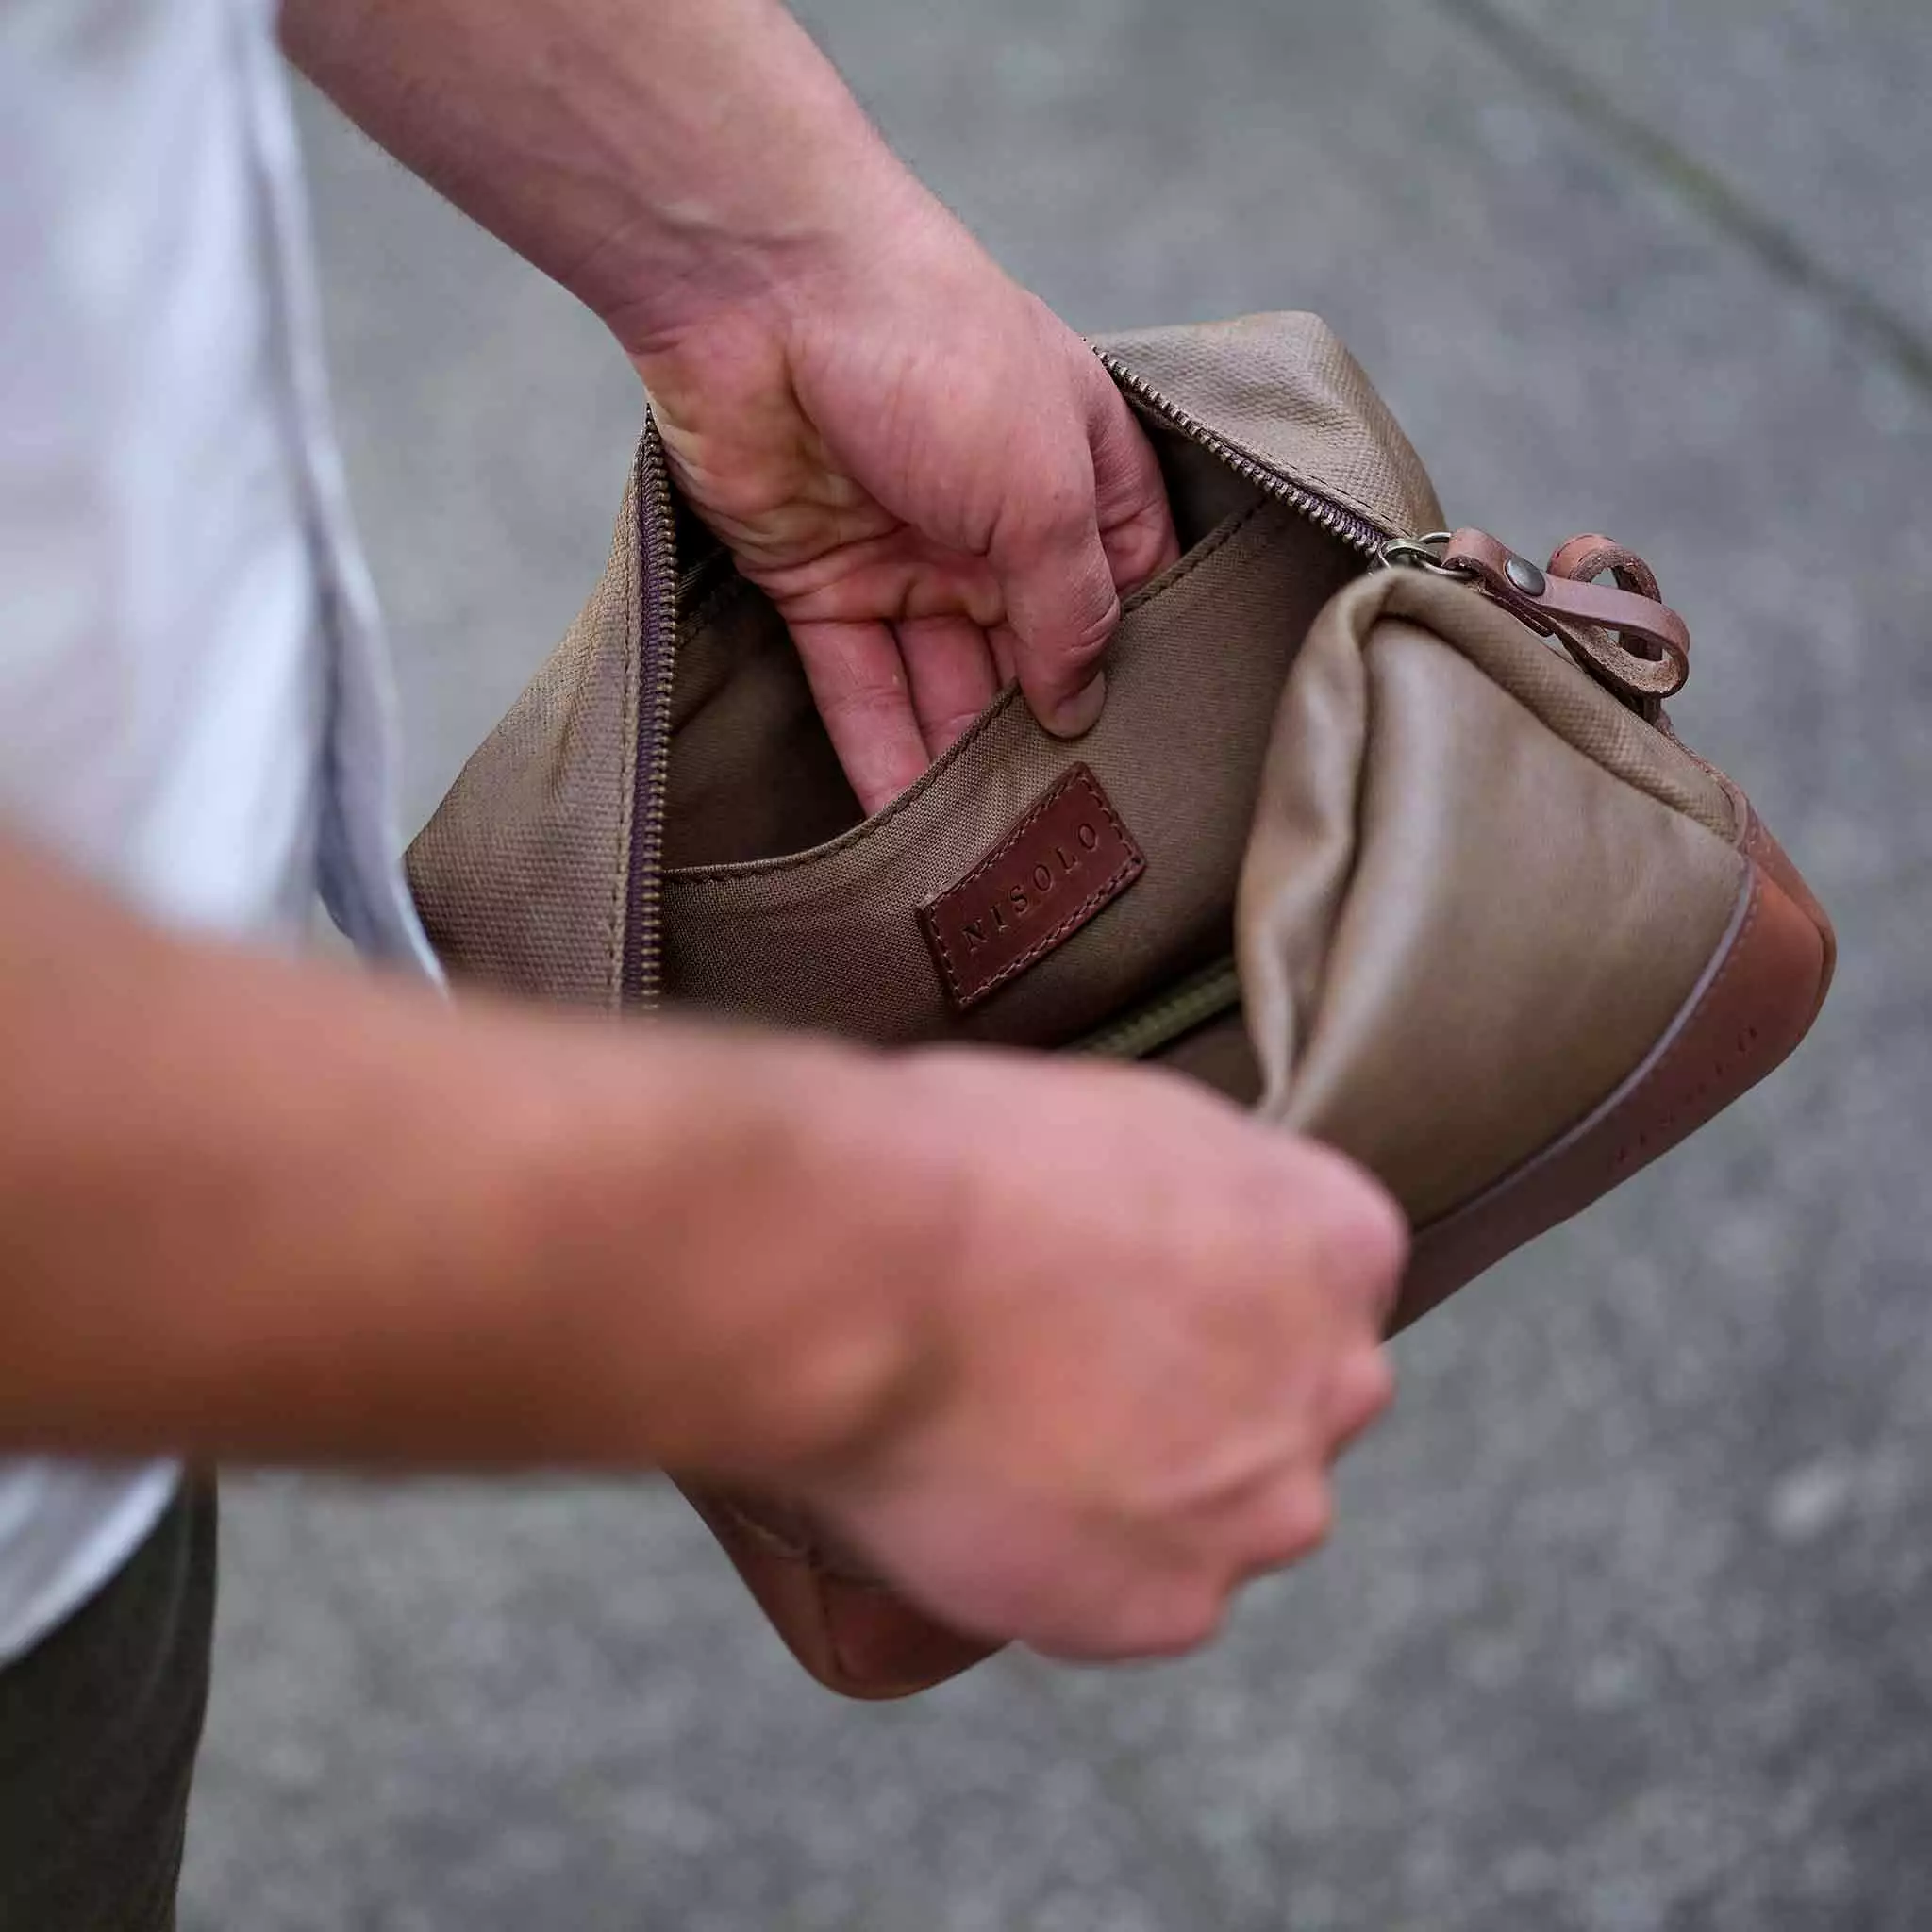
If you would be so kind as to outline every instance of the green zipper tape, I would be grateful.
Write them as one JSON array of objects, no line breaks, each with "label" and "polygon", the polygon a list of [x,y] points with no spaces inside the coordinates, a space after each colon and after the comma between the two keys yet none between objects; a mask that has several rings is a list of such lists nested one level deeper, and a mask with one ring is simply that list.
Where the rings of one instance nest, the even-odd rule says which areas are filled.
[{"label": "green zipper tape", "polygon": [[1202,970],[1147,1004],[1074,1042],[1068,1051],[1127,1059],[1142,1059],[1209,1021],[1240,1005],[1240,983],[1236,965],[1231,957]]}]

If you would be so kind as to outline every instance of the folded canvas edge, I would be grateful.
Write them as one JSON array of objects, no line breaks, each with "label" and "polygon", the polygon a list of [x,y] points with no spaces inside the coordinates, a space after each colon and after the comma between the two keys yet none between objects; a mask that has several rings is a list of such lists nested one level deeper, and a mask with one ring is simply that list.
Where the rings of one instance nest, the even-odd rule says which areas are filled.
[{"label": "folded canvas edge", "polygon": [[[1830,925],[1793,872],[1797,894],[1753,853],[1749,830],[1740,843],[1749,862],[1730,927],[1675,1021],[1620,1086],[1561,1138],[1473,1199],[1417,1231],[1391,1332],[1407,1325],[1505,1256],[1571,1217],[1674,1147],[1783,1063],[1808,1031],[1828,989],[1836,951]],[[1758,827],[1759,851],[1771,841]]]}]

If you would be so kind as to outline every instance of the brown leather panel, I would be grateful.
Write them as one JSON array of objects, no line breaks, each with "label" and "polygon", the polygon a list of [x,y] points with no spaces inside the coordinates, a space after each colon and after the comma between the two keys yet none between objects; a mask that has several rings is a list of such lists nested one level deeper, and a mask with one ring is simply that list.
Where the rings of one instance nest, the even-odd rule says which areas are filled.
[{"label": "brown leather panel", "polygon": [[1278,474],[1345,505],[1389,534],[1409,535],[1433,529],[1442,521],[1441,508],[1421,461],[1363,372],[1327,325],[1313,315],[1293,312],[1254,315],[1213,324],[1125,332],[1099,338],[1097,343],[1219,437]]},{"label": "brown leather panel", "polygon": [[1145,858],[1089,768],[1078,762],[1042,794],[993,849],[956,885],[919,907],[920,921],[950,1003],[961,1013],[1060,946],[1135,883],[1145,871]]},{"label": "brown leather panel", "polygon": [[1801,1041],[1815,1016],[1830,977],[1829,929],[1759,864],[1751,861],[1733,927],[1681,1016],[1615,1094],[1577,1127],[1485,1194],[1418,1232],[1393,1327],[1404,1326],[1506,1255],[1580,1209],[1673,1147],[1774,1069]]},{"label": "brown leather panel", "polygon": [[[1688,679],[1690,639],[1683,618],[1656,598],[1622,587],[1610,588],[1552,570],[1543,574],[1485,532],[1466,528],[1456,532],[1442,555],[1443,565],[1469,570],[1489,595],[1539,628],[1554,626],[1574,652],[1579,651],[1616,686],[1634,694],[1657,700],[1674,694]],[[1647,654],[1635,653],[1624,640],[1635,636],[1652,646]],[[1600,552],[1585,552],[1578,563],[1597,561]],[[1529,574],[1522,584],[1510,575],[1512,567]]]},{"label": "brown leather panel", "polygon": [[[1724,934],[1744,861],[1702,826],[1613,774],[1552,732],[1454,647],[1414,625],[1383,621],[1370,634],[1352,690],[1361,719],[1340,730],[1325,690],[1304,716],[1291,691],[1281,724],[1299,768],[1272,788],[1257,820],[1241,908],[1249,1022],[1283,1084],[1271,1089],[1263,1112],[1337,1145],[1378,1174],[1418,1224],[1475,1194],[1562,1131],[1616,1087],[1671,1021]],[[1357,749],[1351,769],[1330,774],[1304,754],[1322,737]],[[1333,908],[1311,919],[1305,906],[1314,879],[1326,879]],[[1294,964],[1254,965],[1263,943],[1293,946]]]},{"label": "brown leather panel", "polygon": [[[1265,504],[1223,527],[1130,603],[1108,658],[1108,703],[1097,726],[1074,746],[1043,734],[1016,694],[1009,691],[921,783],[862,826],[814,851],[748,866],[677,871],[664,882],[665,982],[668,1000],[890,1043],[953,1037],[1051,1046],[1074,1039],[1229,950],[1232,905],[1249,813],[1282,681],[1318,609],[1357,567],[1352,552],[1291,512]],[[913,908],[958,881],[1074,763],[1087,764],[1146,855],[1147,874],[1091,926],[961,1017],[949,1008]],[[746,748],[747,773],[759,769],[756,746]]]},{"label": "brown leather panel", "polygon": [[946,1680],[991,1656],[999,1648],[947,1629],[874,1582],[825,1566],[793,1538],[762,1523],[763,1506],[756,1513],[702,1488],[678,1486],[718,1540],[758,1604],[805,1670],[827,1688],[855,1699],[880,1701],[901,1698]]},{"label": "brown leather panel", "polygon": [[1834,975],[1837,959],[1837,942],[1834,925],[1825,910],[1786,853],[1747,801],[1745,805],[1745,831],[1740,847],[1817,926],[1824,950],[1824,969],[1816,994],[1821,1008]]}]

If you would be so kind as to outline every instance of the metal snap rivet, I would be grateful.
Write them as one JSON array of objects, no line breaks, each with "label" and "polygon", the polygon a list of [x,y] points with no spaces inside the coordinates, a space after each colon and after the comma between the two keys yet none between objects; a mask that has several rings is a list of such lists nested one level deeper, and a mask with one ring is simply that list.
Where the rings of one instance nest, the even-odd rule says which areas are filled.
[{"label": "metal snap rivet", "polygon": [[1506,566],[1506,575],[1512,585],[1525,595],[1540,598],[1547,589],[1545,574],[1538,567],[1522,557],[1511,555]]}]

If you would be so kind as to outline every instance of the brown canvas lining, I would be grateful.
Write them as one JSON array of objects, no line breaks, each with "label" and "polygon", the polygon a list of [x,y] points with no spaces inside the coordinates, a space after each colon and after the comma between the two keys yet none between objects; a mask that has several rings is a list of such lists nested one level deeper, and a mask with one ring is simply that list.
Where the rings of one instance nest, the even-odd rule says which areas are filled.
[{"label": "brown canvas lining", "polygon": [[[761,1012],[767,1018],[887,1041],[962,1036],[1052,1047],[1080,1037],[1101,1020],[1227,952],[1241,842],[1281,682],[1317,609],[1360,565],[1354,552],[1272,502],[1232,518],[1131,601],[1109,659],[1109,703],[1094,730],[1074,744],[1045,735],[1014,691],[1005,694],[919,782],[872,818],[815,848],[752,862],[680,869],[666,876],[666,989],[672,999]],[[917,907],[964,875],[1047,788],[1077,762],[1086,762],[1146,855],[1146,874],[1051,957],[961,1017],[951,1013],[918,925]]]},{"label": "brown canvas lining", "polygon": [[[757,859],[670,869],[665,877],[681,885],[766,877],[819,865],[876,836],[922,803],[929,792],[945,782],[955,766],[971,763],[975,750],[1008,712],[1025,703],[1017,684],[1008,684],[957,741],[910,786],[877,811],[832,838],[809,848]],[[1165,571],[1123,600],[1123,622],[1172,593],[1255,518],[1263,514],[1264,506],[1257,504],[1227,517]],[[735,596],[718,601],[724,608],[713,610],[708,622],[719,622],[736,602],[759,597],[752,586],[740,583],[733,587]],[[1069,750],[1070,764],[1078,754]]]}]

